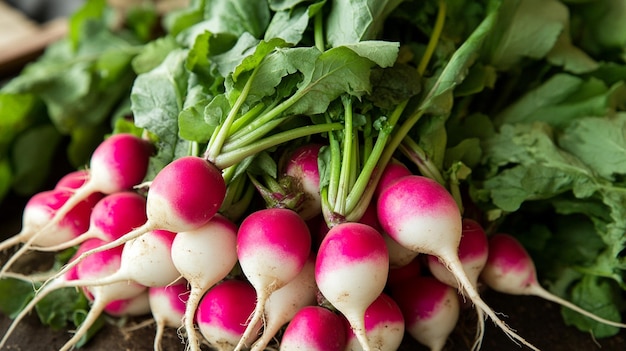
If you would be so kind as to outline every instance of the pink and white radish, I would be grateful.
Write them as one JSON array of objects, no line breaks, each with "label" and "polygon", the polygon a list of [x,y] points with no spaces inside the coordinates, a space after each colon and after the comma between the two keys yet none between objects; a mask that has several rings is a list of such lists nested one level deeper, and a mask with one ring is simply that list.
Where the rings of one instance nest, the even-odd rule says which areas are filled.
[{"label": "pink and white radish", "polygon": [[136,296],[130,298],[111,301],[104,308],[103,312],[115,317],[132,316],[141,316],[149,314],[150,312],[149,294],[146,288],[145,291]]},{"label": "pink and white radish", "polygon": [[283,334],[279,349],[281,351],[303,350],[316,351],[345,351],[347,343],[346,334],[347,334],[346,323],[342,316],[324,307],[318,306],[307,306],[300,309],[288,324]]},{"label": "pink and white radish", "polygon": [[535,265],[531,257],[521,243],[514,237],[509,234],[499,233],[489,237],[489,256],[480,277],[487,286],[496,291],[507,294],[518,295],[533,295],[559,304],[601,323],[620,328],[626,328],[626,324],[605,319],[590,312],[560,297],[549,292],[538,283]]},{"label": "pink and white radish", "polygon": [[23,242],[23,246],[11,256],[3,266],[0,275],[4,274],[12,264],[16,262],[21,255],[26,252],[34,245],[41,247],[54,246],[74,238],[88,230],[91,212],[96,203],[101,199],[102,195],[98,193],[92,195],[75,205],[73,209],[66,214],[63,219],[56,222],[54,226],[54,231],[46,235],[39,235],[40,230],[50,223],[55,213],[72,197],[73,191],[66,189],[54,189],[40,192],[32,196],[25,205],[22,217],[22,228],[20,232],[0,243],[0,251]]},{"label": "pink and white radish", "polygon": [[37,247],[36,249],[40,251],[59,251],[77,245],[90,238],[96,238],[108,242],[113,241],[137,227],[143,225],[147,219],[146,212],[146,198],[138,193],[131,191],[122,191],[105,196],[96,203],[91,213],[89,224],[89,229],[71,240],[52,246]]},{"label": "pink and white radish", "polygon": [[372,350],[367,337],[364,316],[367,309],[381,294],[387,281],[389,266],[389,256],[383,239],[380,233],[370,226],[362,223],[350,222],[343,222],[332,227],[322,242],[317,255],[315,276],[319,290],[327,301],[347,318],[363,349],[367,351]]},{"label": "pink and white radish", "polygon": [[398,305],[404,316],[406,330],[413,338],[433,351],[443,350],[449,336],[456,326],[460,312],[460,305],[456,289],[430,276],[420,276],[396,285],[392,288],[391,296]]},{"label": "pink and white radish", "polygon": [[[403,314],[398,305],[389,295],[383,293],[365,310],[365,328],[370,345],[374,350],[383,351],[396,351],[400,347],[405,333],[405,323]],[[346,351],[362,351],[363,349],[359,341],[348,324],[347,344]]]},{"label": "pink and white radish", "polygon": [[172,232],[180,232],[198,229],[210,221],[217,212],[223,201],[226,191],[226,186],[220,170],[202,158],[194,156],[186,156],[177,159],[168,164],[155,176],[150,185],[146,200],[146,215],[147,219],[145,223],[115,240],[92,250],[85,252],[72,263],[63,268],[58,274],[62,274],[73,265],[77,264],[90,255],[105,250],[119,246],[152,230],[166,230]]},{"label": "pink and white radish", "polygon": [[182,276],[175,266],[171,253],[173,242],[177,234],[175,233],[163,230],[152,230],[137,238],[130,240],[121,247],[121,252],[119,269],[112,273],[102,277],[82,279],[78,279],[68,283],[67,286],[86,287],[107,285],[120,282],[131,282],[147,287],[152,287],[165,286],[173,283]]},{"label": "pink and white radish", "polygon": [[194,317],[198,305],[204,293],[227,276],[237,264],[237,228],[235,224],[220,214],[215,214],[210,221],[198,228],[180,232],[176,235],[171,247],[171,257],[175,267],[180,274],[189,284],[190,293],[187,299],[183,323],[187,334],[188,350],[199,350],[200,342],[194,326]]},{"label": "pink and white radish", "polygon": [[399,284],[405,281],[422,275],[422,267],[421,256],[418,256],[406,265],[399,267],[390,267],[387,282],[387,288],[393,288],[394,285]]},{"label": "pink and white radish", "polygon": [[[246,328],[246,323],[255,308],[256,300],[256,293],[254,287],[245,281],[232,279],[221,282],[209,289],[200,302],[197,309],[196,320],[200,331],[204,338],[211,346],[219,351],[232,351],[243,335]],[[257,323],[254,328],[255,332],[259,331],[261,327],[261,323]]]},{"label": "pink and white radish", "polygon": [[286,162],[284,173],[293,180],[292,184],[295,188],[298,195],[303,196],[296,210],[304,220],[309,220],[321,214],[322,210],[320,190],[320,177],[318,165],[318,157],[322,144],[313,143],[301,146],[291,152]]},{"label": "pink and white radish", "polygon": [[416,175],[404,176],[386,187],[379,196],[377,203],[377,211],[380,223],[385,232],[402,245],[416,252],[436,256],[452,273],[459,282],[459,290],[468,296],[472,303],[492,319],[496,325],[512,338],[535,350],[536,348],[506,325],[496,314],[491,307],[484,302],[465,272],[458,256],[458,249],[462,234],[462,220],[460,211],[454,198],[441,184],[427,177]]},{"label": "pink and white radish", "polygon": [[[109,194],[130,189],[142,181],[146,174],[150,157],[153,151],[153,146],[148,141],[130,134],[120,133],[111,136],[103,141],[94,151],[90,159],[89,172],[89,178],[66,199],[62,206],[57,209],[51,219],[41,228],[34,233],[24,244],[20,250],[13,255],[7,264],[14,262],[40,237],[45,237],[57,231],[58,224],[65,219],[71,210],[95,193]],[[8,268],[6,263],[0,274]]]},{"label": "pink and white radish", "polygon": [[166,327],[178,329],[183,326],[183,320],[186,307],[186,303],[190,292],[186,280],[180,279],[175,284],[164,286],[148,288],[150,309],[153,318],[156,324],[156,332],[153,347],[155,351],[162,351],[161,341]]},{"label": "pink and white radish", "polygon": [[[486,264],[489,253],[489,246],[486,233],[480,223],[472,219],[464,218],[462,221],[462,235],[458,249],[458,256],[465,272],[473,286],[478,290],[478,280],[481,273]],[[428,267],[430,271],[436,278],[454,288],[459,286],[458,280],[442,262],[436,256],[428,255],[427,260]],[[484,334],[484,312],[480,309],[476,309],[478,318],[476,343],[473,348],[475,350],[480,349],[481,344]]]},{"label": "pink and white radish", "polygon": [[[66,342],[60,350],[65,351],[72,349],[81,338],[86,334],[88,330],[98,317],[102,314],[109,303],[118,300],[134,298],[146,291],[146,287],[136,283],[124,281],[110,284],[82,288],[85,294],[92,302],[90,309],[84,320],[74,334],[71,339]],[[94,279],[101,278],[114,273],[119,270],[121,259],[122,247],[117,247],[91,255],[76,266],[77,279]],[[84,250],[90,250],[105,243],[98,239],[89,239],[80,246],[85,246]],[[72,283],[74,281],[69,281],[68,285]]]},{"label": "pink and white radish", "polygon": [[86,182],[89,177],[89,171],[85,169],[81,169],[79,170],[71,171],[63,176],[57,181],[55,185],[55,189],[68,190],[74,190],[78,189]]},{"label": "pink and white radish", "polygon": [[283,326],[290,321],[297,312],[303,307],[316,304],[318,290],[315,281],[315,255],[311,254],[300,273],[294,279],[281,288],[273,292],[268,298],[266,302],[263,320],[264,324],[262,334],[251,347],[251,351],[260,351],[265,350],[267,346]]},{"label": "pink and white radish", "polygon": [[300,215],[293,210],[281,208],[268,208],[255,211],[248,215],[241,223],[237,235],[237,254],[242,271],[248,280],[256,290],[257,300],[255,309],[242,338],[234,350],[238,351],[247,346],[254,333],[257,323],[263,318],[266,301],[272,293],[281,288],[297,277],[302,270],[311,252],[311,236],[307,225]]}]

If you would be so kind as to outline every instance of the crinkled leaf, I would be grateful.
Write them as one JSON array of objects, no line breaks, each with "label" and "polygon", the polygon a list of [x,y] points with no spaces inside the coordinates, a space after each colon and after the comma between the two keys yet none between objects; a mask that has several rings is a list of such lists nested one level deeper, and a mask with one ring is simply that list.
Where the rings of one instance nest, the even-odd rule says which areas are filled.
[{"label": "crinkled leaf", "polygon": [[264,39],[281,38],[286,42],[293,45],[300,43],[309,25],[310,19],[320,11],[326,2],[325,0],[322,0],[309,5],[303,4],[294,8],[290,8],[278,10],[273,16],[264,35]]},{"label": "crinkled leaf", "polygon": [[131,94],[131,106],[137,126],[147,129],[158,137],[158,155],[152,158],[149,173],[146,178],[150,179],[163,167],[177,157],[188,153],[188,147],[187,142],[179,138],[177,117],[182,109],[188,86],[189,73],[185,70],[184,62],[188,51],[180,49],[170,53],[163,63],[151,71],[140,75],[136,78]]}]

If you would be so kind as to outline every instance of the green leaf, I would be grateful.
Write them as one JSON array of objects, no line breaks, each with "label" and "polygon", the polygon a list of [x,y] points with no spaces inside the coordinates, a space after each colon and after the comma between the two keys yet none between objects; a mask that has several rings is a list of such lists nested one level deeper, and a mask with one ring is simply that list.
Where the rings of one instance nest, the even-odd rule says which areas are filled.
[{"label": "green leaf", "polygon": [[0,279],[0,311],[11,318],[15,318],[20,311],[24,308],[33,297],[35,293],[33,285],[25,281],[11,278]]},{"label": "green leaf", "polygon": [[147,72],[153,69],[163,62],[167,55],[172,51],[180,47],[179,45],[172,36],[165,36],[152,41],[151,41],[145,45],[141,53],[135,56],[132,61],[132,67],[135,73],[139,74]]},{"label": "green leaf", "polygon": [[576,156],[590,168],[603,177],[609,180],[613,180],[617,175],[626,175],[626,113],[619,113],[605,118],[585,118],[574,121],[565,129],[562,135],[559,139],[559,145],[567,151]]},{"label": "green leaf", "polygon": [[174,159],[189,152],[189,146],[187,142],[179,138],[177,117],[182,109],[188,86],[189,74],[185,69],[184,62],[187,55],[187,50],[179,49],[170,53],[161,65],[146,73],[139,75],[135,81],[131,94],[131,107],[135,120],[135,124],[139,127],[144,128],[156,135],[158,139],[158,152],[156,157],[152,157],[149,172],[146,178],[151,179],[157,172]]},{"label": "green leaf", "polygon": [[34,193],[39,190],[46,180],[52,166],[52,161],[61,141],[61,136],[52,125],[48,124],[30,128],[18,136],[12,148],[12,158],[14,161],[14,171],[13,188],[17,194],[29,195]]},{"label": "green leaf", "polygon": [[[608,280],[590,276],[586,276],[572,288],[572,302],[577,305],[597,315],[610,320],[620,321],[620,312],[616,304],[617,293],[615,285]],[[575,325],[579,330],[589,332],[596,338],[603,338],[615,335],[619,332],[619,328],[603,324],[563,307],[561,311],[567,325]]]},{"label": "green leaf", "polygon": [[[487,62],[500,70],[507,70],[512,68],[524,58],[540,59],[546,56],[554,46],[562,31],[566,28],[568,21],[568,9],[564,4],[556,0],[517,0],[515,1],[503,1],[499,13],[497,23],[486,42],[484,51],[487,58]],[[539,7],[542,11],[536,11]]]},{"label": "green leaf", "polygon": [[310,19],[322,9],[327,0],[323,0],[310,4],[302,4],[292,8],[290,5],[288,8],[280,7],[280,9],[274,9],[277,11],[272,18],[264,35],[264,39],[279,38],[292,45],[295,45],[301,42],[310,23]]}]

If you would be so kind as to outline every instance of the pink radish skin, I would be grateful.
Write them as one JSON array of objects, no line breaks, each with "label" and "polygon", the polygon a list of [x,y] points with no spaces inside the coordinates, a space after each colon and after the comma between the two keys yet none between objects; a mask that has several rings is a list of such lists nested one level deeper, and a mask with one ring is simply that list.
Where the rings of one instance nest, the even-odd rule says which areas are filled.
[{"label": "pink radish skin", "polygon": [[[245,281],[239,280],[226,280],[211,288],[205,295],[200,302],[197,310],[196,319],[201,333],[211,346],[219,351],[227,351],[232,350],[242,337],[246,327],[246,323],[255,308],[256,298],[256,293],[254,287]],[[255,333],[260,330],[261,324],[257,323],[254,328]]]},{"label": "pink radish skin", "polygon": [[237,228],[235,224],[220,214],[216,214],[209,222],[197,229],[181,232],[175,236],[171,249],[171,255],[174,265],[182,277],[187,280],[190,286],[190,292],[187,302],[183,322],[187,335],[187,349],[199,351],[200,341],[194,327],[194,316],[199,303],[203,295],[212,287],[227,276],[237,264]]},{"label": "pink radish skin", "polygon": [[156,324],[156,332],[153,347],[155,351],[161,351],[162,347],[161,343],[165,328],[179,328],[183,326],[183,320],[188,296],[190,292],[186,280],[182,279],[173,284],[166,286],[148,288],[150,311]]},{"label": "pink radish skin", "polygon": [[115,300],[107,304],[103,311],[109,315],[116,317],[129,316],[141,316],[146,315],[150,313],[150,308],[148,291],[146,289],[145,291],[134,297],[126,299]]},{"label": "pink radish skin", "polygon": [[256,290],[257,298],[256,307],[243,336],[235,349],[237,351],[247,347],[256,326],[263,317],[266,302],[270,295],[290,282],[301,272],[311,252],[311,236],[306,222],[294,210],[279,208],[260,209],[250,214],[242,221],[237,234],[237,254],[242,271],[248,280]]},{"label": "pink radish skin", "polygon": [[293,178],[296,182],[296,188],[302,191],[302,195],[304,198],[299,207],[296,211],[303,219],[308,220],[320,215],[322,212],[320,189],[319,183],[320,179],[318,164],[319,151],[323,145],[319,144],[307,144],[294,150],[287,161],[285,168],[285,174]]},{"label": "pink radish skin", "polygon": [[[401,344],[405,333],[405,323],[403,315],[398,305],[389,295],[382,293],[367,309],[365,313],[365,327],[370,345],[373,349],[381,351],[396,351]],[[348,325],[347,344],[346,350],[353,351],[361,351],[363,350],[357,338]]]},{"label": "pink radish skin", "polygon": [[462,220],[459,208],[450,193],[440,184],[429,178],[416,175],[403,177],[386,187],[381,193],[377,202],[377,212],[381,226],[391,237],[403,246],[416,252],[436,256],[449,269],[459,282],[459,291],[467,295],[474,304],[493,320],[496,325],[505,332],[507,336],[522,343],[532,349],[537,350],[535,346],[531,344],[508,327],[482,299],[464,270],[458,255],[458,249],[462,234]]},{"label": "pink radish skin", "polygon": [[279,350],[282,351],[303,350],[310,351],[344,351],[347,345],[346,334],[346,324],[343,317],[321,306],[306,306],[299,310],[287,326],[282,337]]},{"label": "pink radish skin", "polygon": [[[462,236],[458,250],[458,255],[464,270],[474,287],[478,290],[478,280],[481,273],[486,264],[489,252],[489,247],[486,233],[480,224],[474,220],[465,218],[462,222]],[[454,276],[436,256],[427,255],[427,263],[430,271],[436,278],[454,288],[458,288],[458,281]],[[481,344],[484,334],[484,315],[481,309],[477,309],[478,319],[476,343],[472,349],[476,350],[480,349]]]},{"label": "pink radish skin", "polygon": [[339,311],[346,317],[364,350],[368,351],[372,349],[367,338],[364,317],[366,309],[377,299],[384,289],[387,280],[389,267],[389,257],[381,234],[373,228],[365,224],[352,222],[343,222],[331,228],[321,244],[317,255],[315,276],[318,287],[323,296]]},{"label": "pink radish skin", "polygon": [[[145,223],[115,240],[92,250],[84,253],[75,260],[73,264],[77,264],[90,255],[105,250],[119,246],[152,230],[166,230],[172,232],[181,232],[195,230],[209,222],[217,212],[223,201],[226,191],[226,186],[220,170],[202,158],[194,156],[185,156],[171,162],[160,171],[151,182],[146,201],[146,213],[147,219]],[[67,265],[57,274],[62,274],[72,266]]]},{"label": "pink radish skin", "polygon": [[0,251],[20,243],[24,244],[4,265],[0,274],[4,274],[9,267],[24,253],[34,245],[41,247],[53,246],[74,238],[88,230],[91,212],[96,203],[101,199],[102,195],[98,193],[90,196],[78,204],[59,221],[55,225],[55,230],[47,235],[38,235],[38,232],[50,222],[54,215],[73,194],[72,190],[60,189],[53,189],[40,192],[32,196],[25,206],[22,216],[22,228],[20,232],[0,243]]},{"label": "pink radish skin", "polygon": [[376,187],[374,194],[374,198],[377,198],[380,194],[386,187],[394,182],[399,179],[405,176],[412,175],[412,172],[402,163],[396,159],[392,159],[386,166]]},{"label": "pink radish skin", "polygon": [[146,197],[132,191],[123,191],[105,196],[95,204],[91,213],[90,220],[89,229],[80,235],[71,240],[68,240],[58,245],[36,248],[40,251],[60,251],[78,245],[84,241],[91,238],[96,238],[108,242],[113,241],[137,227],[142,225],[147,221],[146,210]]},{"label": "pink radish skin", "polygon": [[391,292],[391,296],[395,300],[403,314],[405,321],[406,330],[413,338],[433,351],[439,351],[443,349],[449,336],[456,326],[460,312],[460,307],[456,289],[430,276],[421,276],[404,282],[395,286]]},{"label": "pink radish skin", "polygon": [[317,286],[315,282],[315,256],[311,255],[300,273],[291,281],[281,288],[272,293],[269,297],[265,305],[264,322],[264,327],[261,336],[251,347],[251,351],[260,351],[265,350],[267,346],[272,340],[281,328],[292,319],[297,312],[303,307],[316,304],[317,298]]},{"label": "pink radish skin", "polygon": [[70,172],[65,175],[59,179],[55,185],[55,189],[68,190],[75,190],[79,188],[86,182],[89,177],[89,171],[85,169],[81,169],[83,170],[78,170]]},{"label": "pink radish skin", "polygon": [[538,283],[535,265],[531,257],[519,241],[514,237],[508,234],[502,233],[498,233],[489,237],[489,255],[486,265],[481,274],[480,278],[487,286],[496,291],[507,294],[516,295],[533,295],[561,305],[599,322],[608,325],[620,328],[626,328],[626,324],[613,321],[600,317],[570,302],[551,293],[545,289]]},{"label": "pink radish skin", "polygon": [[[101,286],[85,287],[83,289],[87,297],[93,299],[90,309],[86,317],[70,340],[68,340],[60,350],[67,351],[73,348],[76,344],[88,331],[95,321],[104,311],[108,304],[116,300],[133,298],[146,291],[146,287],[135,283],[120,282]],[[107,276],[120,269],[122,247],[118,247],[108,250],[99,252],[90,256],[78,265],[76,267],[78,279],[95,279]],[[105,243],[98,239],[89,239],[82,244],[86,250],[103,245]]]}]

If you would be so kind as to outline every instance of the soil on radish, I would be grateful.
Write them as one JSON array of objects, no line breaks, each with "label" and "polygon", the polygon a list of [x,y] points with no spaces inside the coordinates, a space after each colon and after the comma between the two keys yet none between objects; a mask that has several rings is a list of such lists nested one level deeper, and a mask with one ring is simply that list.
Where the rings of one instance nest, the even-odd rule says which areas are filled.
[{"label": "soil on radish", "polygon": [[[486,290],[483,299],[497,311],[507,316],[502,318],[521,335],[540,349],[548,351],[593,350],[609,351],[626,350],[626,329],[614,337],[595,340],[591,335],[565,325],[560,315],[560,306],[533,296],[510,296]],[[123,330],[149,318],[132,318],[121,328],[111,323],[105,325],[87,345],[81,349],[88,351],[131,350],[138,351],[152,351],[155,332],[154,324],[131,331]],[[57,331],[42,325],[34,312],[24,319],[9,339],[3,350],[57,350],[72,336],[68,330]],[[21,224],[21,214],[27,199],[11,194],[0,205],[0,240],[19,231]],[[445,351],[465,351],[471,347],[476,323],[472,311],[465,311],[446,346]],[[526,350],[517,346],[488,320],[482,348],[485,351],[498,351],[506,349]],[[45,269],[51,258],[50,254],[32,253],[24,256],[14,268],[25,273]],[[167,329],[162,340],[163,350],[184,350],[184,343],[179,337],[175,329]],[[419,345],[409,337],[406,337],[399,351],[428,351],[425,347]],[[7,329],[11,321],[7,316],[0,314],[0,334]],[[0,254],[0,262],[5,262],[10,252]],[[202,350],[211,350],[205,346]]]}]

